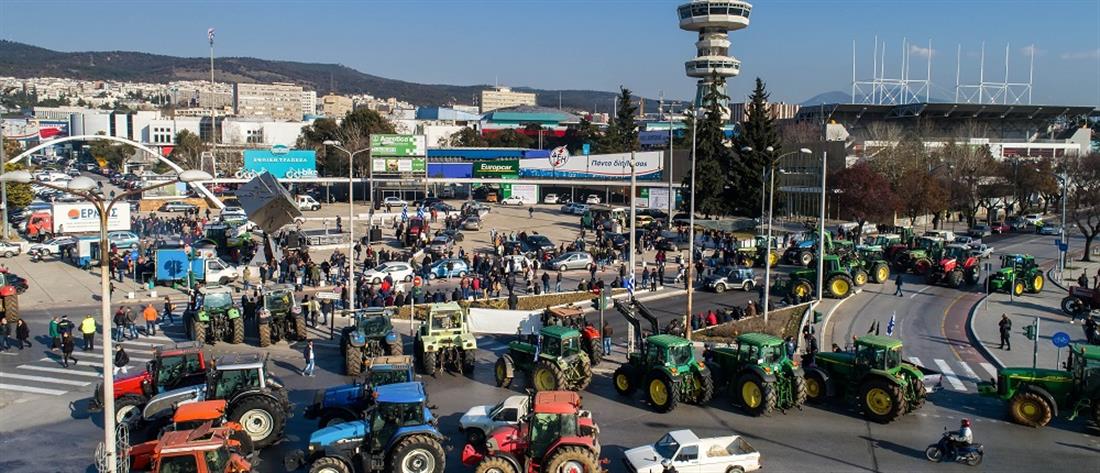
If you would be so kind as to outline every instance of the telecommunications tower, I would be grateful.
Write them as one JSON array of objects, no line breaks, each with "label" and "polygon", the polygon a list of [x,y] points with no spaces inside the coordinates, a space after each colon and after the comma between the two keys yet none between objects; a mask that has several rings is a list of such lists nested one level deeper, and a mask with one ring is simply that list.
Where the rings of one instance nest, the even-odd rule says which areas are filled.
[{"label": "telecommunications tower", "polygon": [[698,78],[695,106],[701,106],[712,75],[725,79],[739,75],[741,66],[740,61],[729,54],[730,41],[727,33],[749,27],[749,17],[752,7],[749,2],[734,0],[694,0],[678,7],[679,24],[681,29],[698,32],[697,53],[695,57],[685,62],[686,76]]}]

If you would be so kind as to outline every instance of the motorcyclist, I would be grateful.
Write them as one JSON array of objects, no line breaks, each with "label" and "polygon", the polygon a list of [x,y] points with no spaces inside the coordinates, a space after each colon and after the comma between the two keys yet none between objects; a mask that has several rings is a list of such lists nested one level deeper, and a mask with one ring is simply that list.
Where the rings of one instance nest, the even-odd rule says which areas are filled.
[{"label": "motorcyclist", "polygon": [[971,421],[966,418],[961,420],[959,430],[950,434],[948,438],[950,442],[949,443],[953,455],[957,455],[959,451],[969,446],[973,441],[973,437],[971,427]]}]

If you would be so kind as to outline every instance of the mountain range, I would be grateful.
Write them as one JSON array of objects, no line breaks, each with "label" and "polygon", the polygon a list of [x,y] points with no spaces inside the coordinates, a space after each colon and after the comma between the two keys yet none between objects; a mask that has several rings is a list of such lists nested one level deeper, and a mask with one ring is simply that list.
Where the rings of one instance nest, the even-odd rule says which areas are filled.
[{"label": "mountain range", "polygon": [[[181,57],[126,51],[61,52],[9,40],[0,40],[0,76],[24,78],[41,77],[56,77],[87,80],[107,80],[161,83],[179,80],[207,80],[209,76],[209,58],[195,57]],[[335,84],[337,94],[369,94],[382,98],[392,97],[417,105],[442,105],[467,102],[490,85],[423,84],[387,78],[365,73],[343,65],[270,60],[247,57],[217,57],[215,65],[215,80],[223,82],[286,82],[298,84],[321,95],[330,91],[330,84]],[[514,91],[535,92],[538,105],[569,110],[591,110],[592,104],[608,104],[618,93],[592,90],[552,90],[513,86]],[[820,94],[806,101],[803,105],[846,102],[850,99],[846,93],[833,91]],[[644,112],[655,112],[658,101],[652,99],[643,99]]]}]

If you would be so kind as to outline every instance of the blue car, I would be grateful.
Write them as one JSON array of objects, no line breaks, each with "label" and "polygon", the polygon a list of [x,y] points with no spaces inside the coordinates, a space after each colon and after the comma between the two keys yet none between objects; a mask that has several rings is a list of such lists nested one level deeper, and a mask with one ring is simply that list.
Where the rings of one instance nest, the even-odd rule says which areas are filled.
[{"label": "blue car", "polygon": [[116,231],[108,233],[109,244],[119,249],[137,249],[139,242],[138,236],[135,233],[128,231]]},{"label": "blue car", "polygon": [[[429,272],[429,278],[463,277],[469,273],[469,269],[465,261],[458,259],[442,259],[430,265]],[[452,263],[449,275],[447,264]]]}]

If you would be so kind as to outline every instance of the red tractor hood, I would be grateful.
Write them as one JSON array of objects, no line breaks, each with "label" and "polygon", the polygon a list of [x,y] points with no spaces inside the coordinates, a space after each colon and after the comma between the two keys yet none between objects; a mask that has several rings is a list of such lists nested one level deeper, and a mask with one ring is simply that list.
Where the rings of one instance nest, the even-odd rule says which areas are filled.
[{"label": "red tractor hood", "polygon": [[956,258],[950,257],[945,257],[939,261],[938,265],[945,271],[950,271],[954,270],[954,269],[957,264]]},{"label": "red tractor hood", "polygon": [[151,376],[148,371],[142,371],[120,377],[116,377],[114,381],[114,396],[116,399],[127,394],[144,395],[143,385],[146,381],[151,382]]}]

